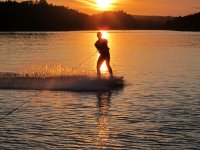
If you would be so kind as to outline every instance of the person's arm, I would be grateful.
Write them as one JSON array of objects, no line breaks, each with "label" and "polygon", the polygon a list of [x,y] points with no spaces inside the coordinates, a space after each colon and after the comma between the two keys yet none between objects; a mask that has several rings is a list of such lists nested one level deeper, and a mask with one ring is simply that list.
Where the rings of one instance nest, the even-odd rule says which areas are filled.
[{"label": "person's arm", "polygon": [[100,46],[98,42],[99,41],[96,41],[95,46],[98,51],[100,50]]},{"label": "person's arm", "polygon": [[106,38],[105,40],[106,44],[108,44],[108,40]]},{"label": "person's arm", "polygon": [[97,42],[94,43],[96,44],[94,44],[97,49],[98,49],[97,46]]}]

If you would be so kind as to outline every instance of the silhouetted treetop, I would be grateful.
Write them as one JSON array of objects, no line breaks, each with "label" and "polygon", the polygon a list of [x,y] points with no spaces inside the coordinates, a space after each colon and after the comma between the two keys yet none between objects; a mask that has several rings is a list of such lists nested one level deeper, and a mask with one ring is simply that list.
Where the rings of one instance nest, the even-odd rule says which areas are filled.
[{"label": "silhouetted treetop", "polygon": [[155,30],[161,30],[165,29],[165,26],[168,21],[174,20],[174,17],[168,16],[151,16],[137,15],[133,15],[133,16],[137,23],[138,27],[138,29],[146,29],[150,30],[148,29]]},{"label": "silhouetted treetop", "polygon": [[89,21],[89,15],[82,13],[81,13],[76,10],[61,6],[53,6],[52,4],[48,4],[45,0],[41,0],[38,2],[28,1],[24,1],[20,3],[13,1],[0,2],[0,20],[1,18],[0,30],[81,30],[86,28],[85,23],[85,22]]},{"label": "silhouetted treetop", "polygon": [[125,13],[127,12],[121,11],[107,11],[97,14],[91,16],[91,21],[92,19],[96,28],[105,27],[107,27],[109,29],[133,29],[137,27],[137,24],[135,20],[132,15]]},{"label": "silhouetted treetop", "polygon": [[174,30],[187,31],[200,31],[200,12],[198,13],[197,13],[183,17],[178,17],[171,21],[168,21],[166,25],[167,28],[170,29]]}]

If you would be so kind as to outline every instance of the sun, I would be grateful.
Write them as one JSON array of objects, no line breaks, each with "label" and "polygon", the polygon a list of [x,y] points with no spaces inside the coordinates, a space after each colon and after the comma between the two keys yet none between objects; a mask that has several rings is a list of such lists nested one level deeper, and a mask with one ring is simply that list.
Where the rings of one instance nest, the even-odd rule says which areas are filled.
[{"label": "sun", "polygon": [[99,8],[104,10],[109,8],[112,0],[96,0],[97,4]]}]

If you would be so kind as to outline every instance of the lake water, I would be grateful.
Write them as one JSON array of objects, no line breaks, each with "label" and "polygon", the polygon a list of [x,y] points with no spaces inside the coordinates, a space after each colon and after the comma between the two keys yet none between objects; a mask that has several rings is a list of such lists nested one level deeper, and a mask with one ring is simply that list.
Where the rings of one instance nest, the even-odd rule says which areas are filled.
[{"label": "lake water", "polygon": [[[165,149],[171,149],[175,150],[186,149],[199,149],[200,131],[200,33],[188,32],[162,31],[109,31],[107,34],[111,55],[111,63],[115,75],[124,76],[127,85],[122,89],[113,91],[87,92],[53,91],[19,90],[0,90],[0,118],[27,101],[30,100],[19,109],[0,121],[0,149],[98,149],[146,149],[150,150]],[[83,32],[43,32],[11,33],[0,33],[0,72],[11,72],[20,73],[32,66],[56,66],[75,67],[89,56],[95,53],[94,43],[96,40],[96,31]],[[79,70],[95,71],[96,62],[98,54],[97,54],[79,67]]]}]

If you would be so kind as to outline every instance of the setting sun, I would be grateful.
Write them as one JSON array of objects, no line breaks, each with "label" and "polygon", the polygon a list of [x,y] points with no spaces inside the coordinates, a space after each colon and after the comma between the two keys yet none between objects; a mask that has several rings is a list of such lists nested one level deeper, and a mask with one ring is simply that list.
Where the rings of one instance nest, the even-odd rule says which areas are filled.
[{"label": "setting sun", "polygon": [[100,9],[106,9],[110,7],[110,4],[112,0],[96,0],[97,4]]}]

